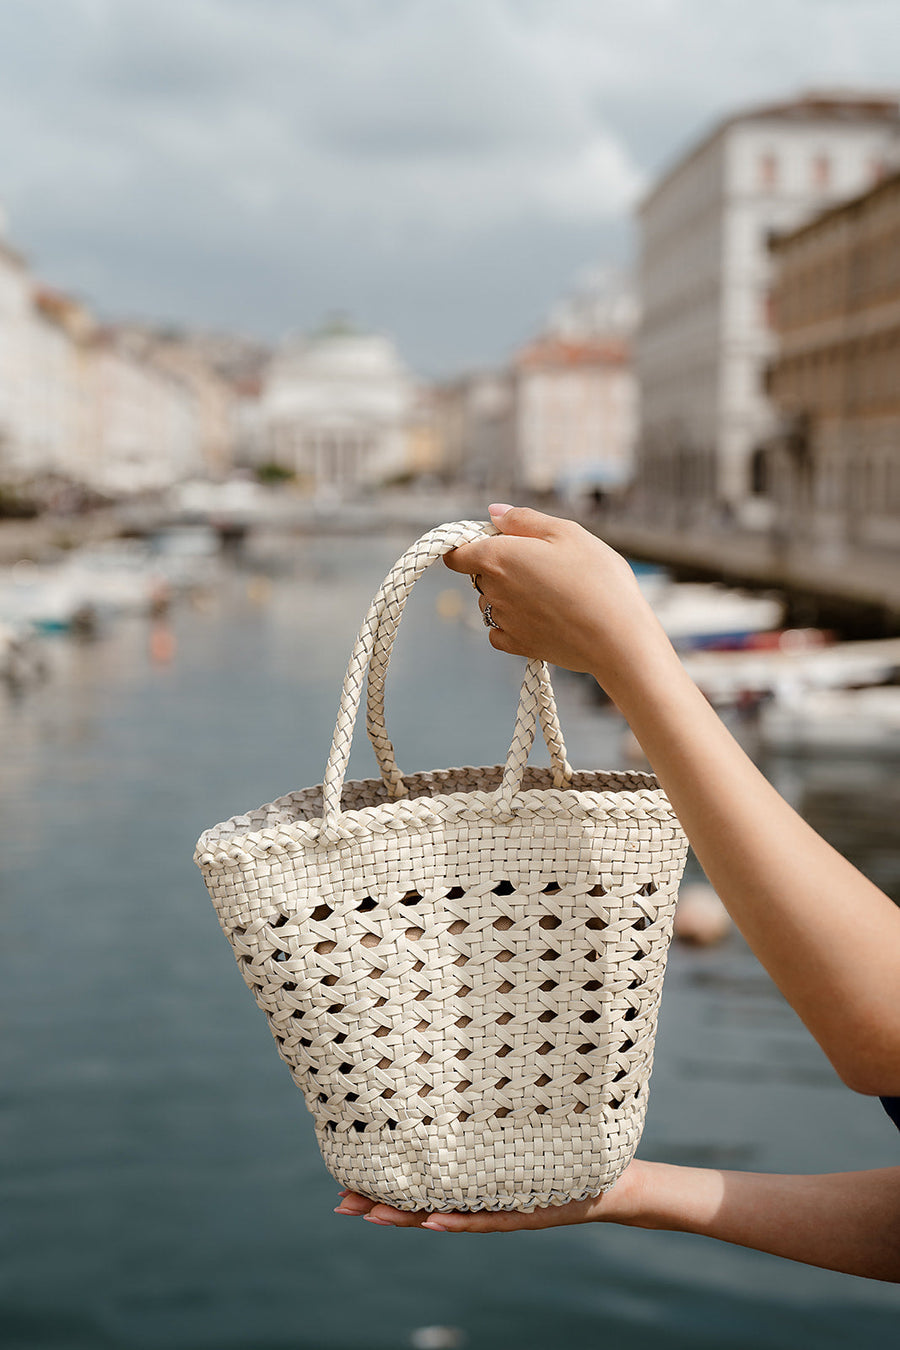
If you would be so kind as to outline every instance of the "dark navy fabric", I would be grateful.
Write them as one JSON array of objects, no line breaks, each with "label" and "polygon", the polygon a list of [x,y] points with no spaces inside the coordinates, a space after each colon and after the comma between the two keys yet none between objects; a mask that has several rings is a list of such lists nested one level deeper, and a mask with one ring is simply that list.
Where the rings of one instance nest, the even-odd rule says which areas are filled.
[{"label": "dark navy fabric", "polygon": [[881,1101],[884,1108],[899,1130],[900,1128],[900,1097],[882,1097]]}]

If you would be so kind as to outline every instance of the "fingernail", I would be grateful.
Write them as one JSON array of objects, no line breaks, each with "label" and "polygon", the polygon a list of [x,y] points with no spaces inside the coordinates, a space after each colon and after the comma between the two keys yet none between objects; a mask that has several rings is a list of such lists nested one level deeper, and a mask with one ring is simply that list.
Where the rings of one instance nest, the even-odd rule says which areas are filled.
[{"label": "fingernail", "polygon": [[498,518],[502,516],[508,511],[514,508],[509,504],[499,503],[494,503],[489,505],[488,510],[492,518]]},{"label": "fingernail", "polygon": [[434,1231],[446,1232],[451,1231],[444,1225],[434,1220],[430,1219],[422,1223],[421,1227]]},{"label": "fingernail", "polygon": [[385,1220],[373,1217],[370,1215],[365,1215],[365,1220],[370,1223],[381,1226],[394,1226],[393,1224]]},{"label": "fingernail", "polygon": [[332,1211],[337,1214],[343,1214],[352,1216],[356,1216],[358,1212],[354,1210],[345,1208],[341,1206],[338,1206]]}]

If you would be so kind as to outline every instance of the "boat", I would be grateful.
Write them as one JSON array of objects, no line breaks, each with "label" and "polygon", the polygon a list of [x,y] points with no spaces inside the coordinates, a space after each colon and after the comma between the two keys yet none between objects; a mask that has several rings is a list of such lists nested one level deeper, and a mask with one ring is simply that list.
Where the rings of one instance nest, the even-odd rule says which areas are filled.
[{"label": "boat", "polygon": [[758,729],[762,746],[771,751],[837,754],[863,754],[867,756],[900,756],[900,685],[885,685],[856,689],[798,689],[784,690],[760,709]]},{"label": "boat", "polygon": [[900,638],[835,643],[818,630],[785,630],[779,636],[778,645],[773,648],[725,652],[693,651],[682,655],[682,665],[714,706],[738,704],[773,695],[790,697],[790,691],[841,689],[889,684],[900,670]]},{"label": "boat", "polygon": [[66,632],[79,626],[87,614],[87,607],[82,588],[77,585],[74,577],[64,575],[58,567],[44,566],[22,559],[11,567],[0,569],[0,621],[17,629],[25,628],[43,633]]},{"label": "boat", "polygon": [[169,584],[147,545],[141,541],[130,539],[114,539],[76,550],[54,569],[58,580],[80,598],[82,605],[90,607],[101,618],[123,614],[145,614],[158,610],[162,599],[168,598]]},{"label": "boat", "polygon": [[17,690],[43,679],[47,673],[47,667],[34,634],[24,627],[0,621],[0,678],[12,688]]},{"label": "boat", "polygon": [[53,564],[38,564],[26,559],[0,571],[0,621],[27,626],[41,633],[67,632],[84,628],[106,618],[126,614],[147,614],[159,609],[162,598],[167,598],[171,588],[163,571],[156,565],[146,545],[134,540],[110,540],[76,550]]},{"label": "boat", "polygon": [[754,594],[708,583],[662,583],[655,577],[644,582],[642,588],[657,617],[676,649],[680,651],[739,648],[750,645],[760,634],[780,627],[784,617],[784,602],[778,597]]}]

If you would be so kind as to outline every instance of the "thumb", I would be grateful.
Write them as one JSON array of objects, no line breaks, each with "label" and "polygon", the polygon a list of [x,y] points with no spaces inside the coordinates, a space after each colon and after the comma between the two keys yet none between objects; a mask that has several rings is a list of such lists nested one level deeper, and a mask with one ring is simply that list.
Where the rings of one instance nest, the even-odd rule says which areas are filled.
[{"label": "thumb", "polygon": [[493,504],[488,507],[492,522],[503,534],[549,539],[556,536],[560,522],[557,518],[529,508],[518,508],[500,504]]}]

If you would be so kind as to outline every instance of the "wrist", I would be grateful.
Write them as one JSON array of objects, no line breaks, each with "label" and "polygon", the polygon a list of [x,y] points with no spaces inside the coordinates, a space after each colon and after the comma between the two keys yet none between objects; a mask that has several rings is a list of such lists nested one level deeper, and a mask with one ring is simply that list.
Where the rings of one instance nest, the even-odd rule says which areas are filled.
[{"label": "wrist", "polygon": [[594,1202],[595,1209],[591,1217],[596,1220],[637,1226],[641,1226],[641,1218],[647,1206],[647,1164],[634,1158],[612,1187],[598,1196]]},{"label": "wrist", "polygon": [[643,711],[658,705],[662,697],[670,693],[679,678],[688,681],[683,667],[666,634],[653,618],[652,625],[648,625],[646,631],[605,659],[593,661],[590,672],[635,729]]},{"label": "wrist", "polygon": [[627,1171],[634,1171],[621,1212],[614,1220],[625,1225],[649,1229],[702,1233],[707,1233],[722,1200],[723,1174],[714,1169],[701,1169],[635,1160]]}]

